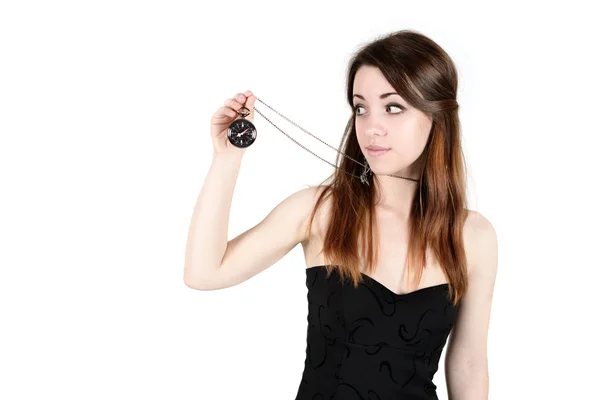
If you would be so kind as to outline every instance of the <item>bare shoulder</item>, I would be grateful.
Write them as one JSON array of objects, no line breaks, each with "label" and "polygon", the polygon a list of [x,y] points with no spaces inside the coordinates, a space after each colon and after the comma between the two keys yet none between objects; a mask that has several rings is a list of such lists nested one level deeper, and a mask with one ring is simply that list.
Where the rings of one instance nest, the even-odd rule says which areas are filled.
[{"label": "bare shoulder", "polygon": [[298,229],[299,241],[302,242],[307,239],[306,229],[309,218],[319,196],[323,190],[323,186],[315,186],[298,190],[284,199],[278,207],[282,207],[285,211],[287,218],[298,220]]},{"label": "bare shoulder", "polygon": [[483,264],[481,262],[494,255],[497,250],[497,235],[494,227],[490,220],[480,213],[473,210],[469,210],[466,218],[463,230],[465,249],[467,253],[467,257],[469,268],[469,274],[471,274],[473,267]]},{"label": "bare shoulder", "polygon": [[474,210],[467,210],[468,212],[467,217],[465,223],[465,230],[468,230],[472,233],[491,233],[495,232],[494,228],[491,222],[483,215],[479,212]]},{"label": "bare shoulder", "polygon": [[302,210],[301,238],[301,242],[308,243],[310,239],[308,235],[308,224],[311,223],[311,236],[318,236],[323,232],[324,226],[328,220],[330,200],[326,198],[320,205],[318,210],[315,211],[314,219],[310,221],[310,218],[319,198],[325,190],[326,186],[320,185],[303,189],[297,192],[293,195],[297,198]]}]

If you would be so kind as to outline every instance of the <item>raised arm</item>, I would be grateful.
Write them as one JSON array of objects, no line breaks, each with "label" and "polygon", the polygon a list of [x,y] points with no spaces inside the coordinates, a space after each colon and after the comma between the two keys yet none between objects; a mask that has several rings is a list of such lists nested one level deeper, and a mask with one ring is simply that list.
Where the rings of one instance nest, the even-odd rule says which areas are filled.
[{"label": "raised arm", "polygon": [[306,239],[306,226],[316,193],[317,188],[307,188],[294,193],[283,200],[259,223],[231,240],[227,242],[229,213],[238,166],[216,158],[211,167],[196,206],[190,227],[186,251],[186,262],[184,270],[184,281],[187,286],[200,290],[215,290],[237,285],[273,265],[298,244]]},{"label": "raised arm", "polygon": [[195,205],[189,229],[186,247],[184,271],[184,281],[187,286],[201,290],[214,290],[239,284],[275,263],[305,238],[305,227],[317,188],[303,189],[289,196],[280,203],[258,224],[230,241],[228,241],[229,216],[233,193],[243,156],[247,148],[236,148],[227,138],[229,125],[238,117],[239,111],[243,105],[251,111],[246,120],[253,121],[255,96],[249,90],[226,100],[223,105],[213,115],[211,121],[211,135],[214,153],[211,166]]}]

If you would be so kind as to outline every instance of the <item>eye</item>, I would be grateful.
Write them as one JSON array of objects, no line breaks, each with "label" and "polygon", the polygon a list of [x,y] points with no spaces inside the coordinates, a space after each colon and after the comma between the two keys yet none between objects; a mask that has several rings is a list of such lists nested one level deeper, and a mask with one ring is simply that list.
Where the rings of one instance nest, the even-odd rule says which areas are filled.
[{"label": "eye", "polygon": [[[390,113],[392,114],[399,114],[403,112],[404,111],[404,107],[398,104],[394,103],[391,103],[386,105],[386,109],[393,107],[397,108],[401,111],[395,112]],[[361,114],[357,112],[359,108],[363,108],[363,106],[359,104],[353,107],[353,110],[355,114],[360,116]]]},{"label": "eye", "polygon": [[398,114],[402,112],[403,110],[404,112],[404,107],[400,106],[402,105],[396,104],[388,104],[387,107],[395,107],[401,110],[399,111],[401,112],[396,112],[392,114]]},{"label": "eye", "polygon": [[355,114],[360,115],[362,115],[357,112],[359,108],[363,108],[361,107],[363,106],[357,105],[356,106],[355,105],[353,109],[355,113]]}]

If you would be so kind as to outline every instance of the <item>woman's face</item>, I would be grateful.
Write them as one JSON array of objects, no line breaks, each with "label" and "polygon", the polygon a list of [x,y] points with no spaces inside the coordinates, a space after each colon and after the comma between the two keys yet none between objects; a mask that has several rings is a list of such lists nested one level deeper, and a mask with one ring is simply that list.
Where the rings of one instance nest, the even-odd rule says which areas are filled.
[{"label": "woman's face", "polygon": [[[374,174],[414,174],[414,164],[424,150],[433,122],[423,112],[409,106],[407,102],[398,94],[385,95],[396,92],[378,68],[370,66],[361,66],[356,74],[353,87],[353,99],[356,133],[359,145],[368,162]],[[367,147],[371,145],[375,145],[391,149],[379,156],[369,154]]]}]

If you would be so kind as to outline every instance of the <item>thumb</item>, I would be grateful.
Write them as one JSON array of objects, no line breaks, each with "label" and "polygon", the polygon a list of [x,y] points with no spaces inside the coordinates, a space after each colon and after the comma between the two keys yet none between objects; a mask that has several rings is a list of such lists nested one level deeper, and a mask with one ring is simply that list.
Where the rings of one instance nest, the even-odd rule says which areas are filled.
[{"label": "thumb", "polygon": [[250,113],[247,118],[248,119],[253,122],[255,117],[254,105],[257,97],[250,91],[248,89],[245,94],[247,97],[246,104],[245,102],[245,107],[249,109]]}]

